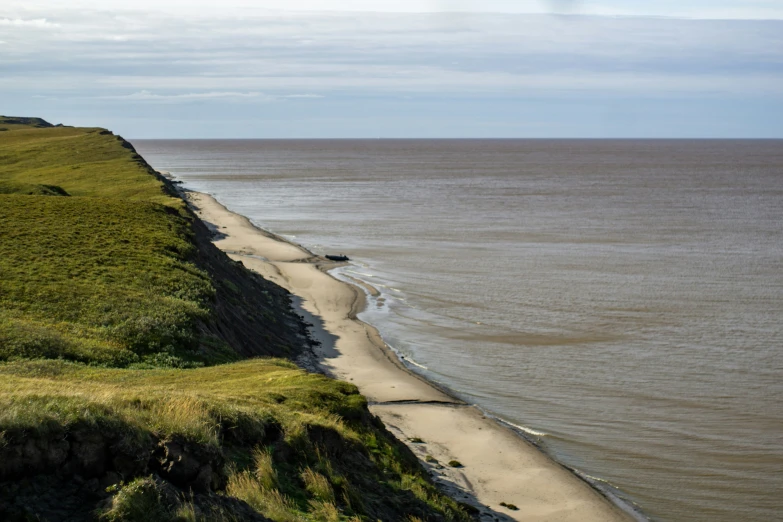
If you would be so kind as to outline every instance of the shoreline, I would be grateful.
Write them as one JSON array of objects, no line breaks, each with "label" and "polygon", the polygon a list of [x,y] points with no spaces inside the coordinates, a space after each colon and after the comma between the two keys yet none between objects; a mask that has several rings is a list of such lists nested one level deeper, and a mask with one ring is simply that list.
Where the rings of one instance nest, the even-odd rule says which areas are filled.
[{"label": "shoreline", "polygon": [[[599,489],[581,474],[557,462],[517,430],[486,412],[455,397],[451,393],[410,370],[385,343],[376,329],[355,316],[365,308],[366,286],[339,280],[328,271],[346,264],[329,261],[290,241],[255,226],[245,217],[230,211],[211,196],[177,186],[178,190],[193,211],[215,234],[214,243],[232,258],[291,292],[297,309],[312,326],[310,336],[321,344],[312,348],[312,361],[301,361],[305,367],[354,384],[367,399],[371,413],[379,417],[394,435],[409,446],[442,489],[457,500],[474,506],[482,512],[482,519],[513,520],[612,521],[642,519],[630,505],[618,505],[612,495]],[[460,461],[460,468],[445,465],[452,460]],[[518,510],[507,509],[501,503],[517,506]]]}]

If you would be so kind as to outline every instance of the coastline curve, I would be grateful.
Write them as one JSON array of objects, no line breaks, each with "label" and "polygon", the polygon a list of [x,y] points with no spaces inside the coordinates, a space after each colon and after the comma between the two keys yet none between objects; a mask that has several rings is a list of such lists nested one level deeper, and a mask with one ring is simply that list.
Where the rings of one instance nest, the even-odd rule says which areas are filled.
[{"label": "coastline curve", "polygon": [[[316,343],[313,348],[316,370],[355,384],[368,400],[371,412],[379,417],[394,434],[411,448],[430,472],[434,481],[457,500],[473,505],[488,516],[501,517],[506,520],[553,520],[594,521],[646,520],[636,509],[573,470],[554,460],[519,430],[487,412],[458,398],[456,393],[428,380],[406,364],[384,341],[378,329],[356,318],[366,305],[366,295],[370,290],[359,284],[339,279],[329,272],[346,263],[336,263],[317,256],[302,246],[256,226],[248,219],[229,210],[211,195],[192,191],[179,185],[178,190],[191,208],[215,233],[214,243],[232,258],[290,291],[297,299],[295,304],[312,325],[311,334]],[[446,462],[458,463],[447,467]]]}]

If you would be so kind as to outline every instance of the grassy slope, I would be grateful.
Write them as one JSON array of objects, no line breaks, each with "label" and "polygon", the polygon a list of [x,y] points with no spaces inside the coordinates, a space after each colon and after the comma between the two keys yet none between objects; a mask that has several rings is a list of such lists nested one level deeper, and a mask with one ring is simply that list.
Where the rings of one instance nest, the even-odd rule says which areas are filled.
[{"label": "grassy slope", "polygon": [[[190,370],[130,370],[93,368],[62,361],[20,361],[0,366],[0,418],[6,450],[0,473],[12,474],[16,454],[24,453],[24,445],[34,440],[40,448],[71,433],[100,432],[105,446],[142,458],[137,476],[144,477],[153,472],[166,477],[154,454],[164,442],[177,441],[203,462],[226,461],[213,479],[221,489],[275,520],[338,520],[350,517],[404,521],[409,513],[428,520],[443,512],[448,518],[460,516],[455,504],[439,494],[423,477],[416,459],[369,417],[364,399],[352,385],[302,371],[290,363],[272,359],[257,359],[228,365]],[[179,486],[198,487],[190,482]]]},{"label": "grassy slope", "polygon": [[166,194],[162,182],[151,175],[143,161],[118,137],[99,129],[41,128],[25,125],[9,125],[0,120],[0,152],[0,271],[0,359],[37,356],[54,357],[119,366],[141,362],[145,355],[192,348],[197,344],[195,322],[209,317],[209,300],[215,291],[209,277],[191,262],[194,252],[189,221],[182,201]]},{"label": "grassy slope", "polygon": [[31,184],[43,184],[61,186],[72,196],[83,196],[117,198],[154,202],[178,208],[183,206],[182,200],[170,197],[163,191],[161,181],[150,175],[147,164],[120,138],[103,129],[75,128],[70,127],[42,128],[26,125],[10,125],[0,116],[0,128],[6,128],[0,136],[0,180]]},{"label": "grassy slope", "polygon": [[[239,520],[416,520],[465,519],[465,513],[428,483],[415,458],[373,418],[354,386],[304,372],[283,360],[262,359],[194,369],[174,369],[241,357],[250,349],[236,347],[248,338],[277,342],[287,316],[270,308],[285,302],[269,287],[261,287],[262,301],[240,292],[229,278],[251,287],[260,284],[227,259],[201,245],[200,228],[179,199],[167,194],[161,181],[122,139],[99,129],[50,128],[40,121],[13,122],[1,117],[0,148],[0,361],[0,413],[0,519],[89,520],[99,515],[108,520],[234,519]],[[230,323],[248,335],[213,335]],[[221,328],[211,328],[223,316]]]},{"label": "grassy slope", "polygon": [[284,323],[295,319],[283,312],[287,299],[284,292],[231,263],[209,244],[206,229],[188,212],[182,200],[167,193],[165,185],[127,142],[105,130],[11,124],[0,119],[0,167],[0,274],[0,360],[39,356],[116,366],[184,366],[236,359],[243,355],[289,355],[300,342]]},{"label": "grassy slope", "polygon": [[168,347],[186,348],[196,343],[193,320],[209,316],[209,299],[215,293],[209,277],[186,260],[195,247],[187,240],[187,223],[164,206],[143,202],[131,202],[118,199],[0,195],[0,265],[4,276],[0,282],[0,358],[19,356],[63,357],[74,360],[104,363],[116,366],[138,362],[142,356],[160,352]]}]

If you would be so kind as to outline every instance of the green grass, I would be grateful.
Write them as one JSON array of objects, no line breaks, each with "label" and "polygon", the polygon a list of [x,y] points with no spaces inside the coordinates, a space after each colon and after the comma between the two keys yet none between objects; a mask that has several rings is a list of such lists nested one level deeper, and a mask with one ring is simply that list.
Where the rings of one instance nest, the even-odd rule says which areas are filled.
[{"label": "green grass", "polygon": [[154,202],[169,206],[182,207],[182,201],[171,197],[163,191],[161,182],[150,174],[148,166],[121,138],[103,129],[76,128],[68,127],[40,128],[34,126],[3,123],[0,116],[0,127],[8,129],[0,135],[0,181],[38,185],[42,184],[62,187],[72,196],[118,198]]},{"label": "green grass", "polygon": [[141,361],[143,356],[158,352],[193,350],[197,346],[196,319],[207,319],[214,289],[208,276],[187,260],[194,248],[188,240],[188,222],[175,210],[155,203],[126,201],[118,199],[0,195],[0,270],[3,274],[0,284],[0,359],[19,357],[56,357],[121,366]]},{"label": "green grass", "polygon": [[223,429],[229,426],[236,430],[231,437],[240,440],[260,439],[272,416],[294,432],[299,422],[320,419],[327,426],[342,430],[342,419],[361,418],[366,402],[353,385],[302,371],[290,362],[278,359],[254,359],[237,363],[190,370],[163,369],[151,370],[130,370],[92,367],[63,361],[19,361],[0,365],[0,427],[9,441],[18,434],[46,434],[49,426],[57,426],[66,431],[78,424],[110,427],[123,426],[134,438],[142,431],[163,440],[179,436],[197,443],[217,447],[223,443]]},{"label": "green grass", "polygon": [[0,277],[0,360],[41,357],[65,359],[114,366],[126,366],[136,364],[186,366],[200,363],[195,350],[211,341],[198,333],[198,324],[209,319],[215,288],[209,276],[192,262],[195,252],[190,218],[181,199],[167,195],[161,182],[121,138],[100,129],[40,128],[40,121],[29,125],[10,124],[0,118],[5,131],[0,134]]},{"label": "green grass", "polygon": [[[61,361],[20,361],[0,365],[0,446],[13,447],[33,439],[59,440],[73,432],[94,430],[113,440],[112,444],[139,453],[171,439],[224,456],[227,483],[221,494],[243,500],[256,511],[275,520],[371,520],[409,513],[427,519],[435,513],[455,521],[466,518],[456,503],[438,492],[426,479],[414,456],[370,419],[365,400],[351,384],[308,373],[281,359],[257,359],[226,365],[190,370],[130,370],[99,368]],[[144,512],[163,513],[178,507],[167,501],[151,507],[161,496],[149,481],[132,482],[117,489],[117,497],[106,517],[112,521],[139,502]]]},{"label": "green grass", "polygon": [[44,185],[11,181],[0,181],[0,194],[34,195],[65,196],[69,196],[69,194],[60,187],[53,185]]},{"label": "green grass", "polygon": [[160,483],[149,477],[136,479],[120,490],[113,500],[111,508],[102,513],[101,519],[113,522],[127,520],[147,520],[151,522],[166,522],[175,518],[176,514],[173,508],[178,499],[166,499],[165,489],[161,487]]}]

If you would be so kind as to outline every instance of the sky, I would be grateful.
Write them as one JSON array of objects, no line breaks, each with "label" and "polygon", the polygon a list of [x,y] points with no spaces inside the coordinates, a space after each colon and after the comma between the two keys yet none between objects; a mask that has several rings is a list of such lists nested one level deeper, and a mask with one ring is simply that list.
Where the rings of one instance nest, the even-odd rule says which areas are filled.
[{"label": "sky", "polygon": [[0,114],[42,117],[54,123],[106,127],[128,138],[783,138],[783,0],[645,0],[220,0],[165,0],[105,1],[3,0],[0,4]]}]

